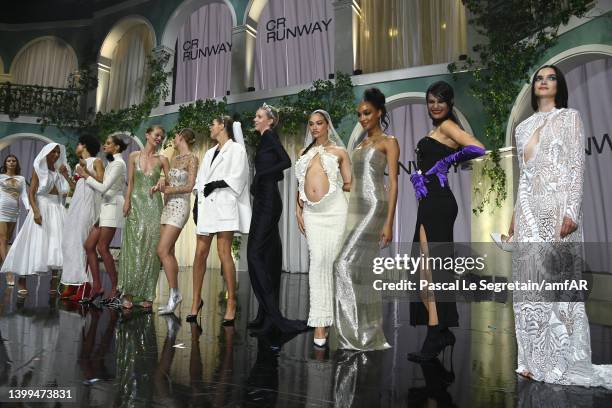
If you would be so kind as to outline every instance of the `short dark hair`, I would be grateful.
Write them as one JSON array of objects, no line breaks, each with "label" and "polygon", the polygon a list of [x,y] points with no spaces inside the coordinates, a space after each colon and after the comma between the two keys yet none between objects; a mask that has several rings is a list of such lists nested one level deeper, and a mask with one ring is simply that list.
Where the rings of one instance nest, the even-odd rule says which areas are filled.
[{"label": "short dark hair", "polygon": [[457,125],[461,126],[453,110],[454,106],[454,90],[451,85],[444,81],[437,81],[429,86],[426,92],[426,104],[429,94],[433,96],[441,102],[447,103],[449,110],[447,116],[441,119],[434,119],[427,108],[427,112],[431,119],[434,126],[439,125],[446,120],[449,119],[456,123]]},{"label": "short dark hair", "polygon": [[118,135],[111,135],[110,137],[115,145],[119,146],[119,151],[120,153],[124,151],[127,147],[127,143]]},{"label": "short dark hair", "polygon": [[388,128],[389,124],[389,117],[386,106],[386,98],[380,89],[374,87],[365,90],[363,94],[362,100],[371,104],[377,109],[381,111],[381,118],[382,130],[384,131]]},{"label": "short dark hair", "polygon": [[563,73],[557,66],[553,65],[544,65],[536,70],[533,76],[531,83],[531,105],[534,111],[538,111],[538,99],[535,94],[535,79],[540,71],[546,68],[550,68],[554,70],[557,78],[557,92],[555,96],[555,108],[568,108],[568,89],[566,81]]},{"label": "short dark hair", "polygon": [[13,154],[8,154],[4,160],[2,167],[0,169],[0,173],[5,174],[7,171],[6,163],[8,159],[12,157],[13,158],[17,161],[16,162],[15,174],[19,175],[21,170],[18,158]]},{"label": "short dark hair", "polygon": [[77,143],[84,145],[91,156],[94,157],[99,153],[101,145],[98,139],[90,134],[85,133],[80,136]]}]

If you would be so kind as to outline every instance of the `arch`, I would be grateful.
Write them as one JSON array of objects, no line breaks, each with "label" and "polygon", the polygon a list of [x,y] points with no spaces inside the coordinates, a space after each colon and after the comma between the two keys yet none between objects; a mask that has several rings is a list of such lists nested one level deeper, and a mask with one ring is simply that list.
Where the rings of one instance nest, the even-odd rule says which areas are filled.
[{"label": "arch", "polygon": [[237,19],[235,9],[229,0],[189,0],[181,3],[172,14],[166,24],[160,45],[172,50],[174,50],[177,38],[181,29],[191,14],[205,5],[219,3],[225,4],[231,11],[233,28],[237,25]]},{"label": "arch", "polygon": [[122,18],[113,26],[106,36],[100,48],[99,57],[106,58],[104,59],[112,60],[112,55],[117,43],[129,29],[138,24],[145,24],[149,29],[152,35],[153,43],[157,45],[156,33],[150,21],[144,17],[139,15],[131,15]]},{"label": "arch", "polygon": [[252,27],[257,27],[260,17],[265,7],[269,0],[249,0],[246,10],[244,18],[243,23],[251,26]]},{"label": "arch", "polygon": [[[425,104],[426,92],[403,92],[386,98],[386,102],[387,110],[390,111],[397,107],[409,104]],[[468,133],[473,134],[473,131],[467,119],[461,111],[455,106],[453,110],[461,125]],[[358,122],[354,127],[347,145],[351,147],[355,140],[361,136],[364,130]]]},{"label": "arch", "polygon": [[61,38],[56,36],[42,36],[36,38],[32,40],[27,43],[22,47],[20,49],[12,60],[10,68],[8,73],[10,77],[14,80],[15,76],[15,65],[20,59],[24,52],[29,48],[39,42],[47,40],[52,40],[57,42],[66,47],[68,51],[74,59],[75,63],[75,70],[79,65],[79,61],[76,53],[72,46],[67,42]]},{"label": "arch", "polygon": [[15,133],[0,139],[0,152],[4,149],[20,139],[24,138],[28,138],[42,141],[46,143],[51,143],[55,142],[55,141],[45,136],[39,134],[31,133]]},{"label": "arch", "polygon": [[2,58],[0,55],[0,75],[4,74],[5,73],[4,68],[4,63]]},{"label": "arch", "polygon": [[[536,67],[530,75],[530,79],[539,66],[553,64],[558,66],[563,72],[567,72],[578,66],[603,57],[612,57],[612,46],[603,44],[590,44],[572,48],[562,52],[554,56]],[[518,124],[532,113],[531,103],[530,82],[523,86],[516,99],[511,111],[507,124],[506,133],[505,146],[512,146],[514,142],[513,137],[514,130]]]}]

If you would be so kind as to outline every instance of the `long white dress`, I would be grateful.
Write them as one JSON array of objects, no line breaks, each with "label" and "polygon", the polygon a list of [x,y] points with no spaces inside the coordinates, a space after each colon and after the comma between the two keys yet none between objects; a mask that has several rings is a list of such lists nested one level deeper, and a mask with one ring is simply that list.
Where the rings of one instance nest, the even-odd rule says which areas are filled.
[{"label": "long white dress", "polygon": [[[546,278],[559,281],[567,276],[574,279],[580,274],[583,236],[582,225],[582,197],[585,154],[583,128],[579,112],[572,109],[555,109],[550,112],[536,113],[517,126],[516,137],[520,174],[515,213],[515,250],[512,257],[514,280],[521,282]],[[514,293],[514,307],[517,344],[517,372],[529,371],[535,380],[564,385],[601,386],[612,389],[612,365],[593,365],[591,361],[590,331],[583,301],[557,301],[538,291]],[[564,216],[570,217],[578,226],[577,230],[564,238],[560,238],[560,231]],[[572,262],[551,265],[544,261],[552,259]]]},{"label": "long white dress", "polygon": [[[21,276],[48,272],[62,268],[63,262],[61,246],[62,240],[62,232],[65,215],[62,196],[70,190],[67,182],[58,172],[59,167],[66,162],[65,147],[56,143],[46,144],[34,160],[33,167],[39,178],[39,185],[36,195],[36,200],[42,219],[42,226],[34,223],[34,215],[32,211],[29,212],[24,223],[8,253],[0,271],[1,273],[12,272]],[[60,156],[55,165],[55,171],[50,171],[47,167],[46,157],[56,146],[60,146]],[[49,194],[55,185],[59,195]]]},{"label": "long white dress", "polygon": [[19,214],[19,199],[21,199],[24,205],[25,209],[29,209],[29,204],[27,194],[27,188],[25,178],[20,175],[10,176],[6,174],[0,174],[0,222],[16,222]]},{"label": "long white dress", "polygon": [[[63,269],[61,279],[62,284],[67,285],[79,285],[92,280],[88,277],[87,270],[86,256],[84,245],[86,239],[92,227],[96,222],[99,216],[100,210],[101,194],[86,183],[85,179],[81,178],[77,182],[67,214],[62,233],[63,238],[62,243]],[[85,160],[88,171],[94,175],[94,165],[95,157],[90,157]]]}]

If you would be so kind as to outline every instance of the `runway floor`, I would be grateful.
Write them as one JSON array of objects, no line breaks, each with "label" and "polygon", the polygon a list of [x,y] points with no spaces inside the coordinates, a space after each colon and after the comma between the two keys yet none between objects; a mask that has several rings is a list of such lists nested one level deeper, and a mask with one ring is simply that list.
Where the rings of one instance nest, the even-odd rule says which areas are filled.
[{"label": "runway floor", "polygon": [[[31,293],[25,298],[18,298],[16,288],[7,288],[4,279],[0,279],[0,402],[0,406],[28,406],[6,401],[10,389],[50,386],[72,390],[74,403],[49,403],[45,406],[112,407],[480,407],[612,407],[612,391],[551,385],[520,379],[515,375],[516,351],[511,303],[488,301],[459,305],[460,327],[455,329],[457,343],[451,355],[449,348],[440,363],[419,365],[406,360],[407,352],[418,349],[425,336],[425,329],[409,326],[409,303],[392,300],[384,301],[385,333],[393,348],[380,352],[356,353],[336,350],[320,351],[312,347],[312,331],[287,339],[250,337],[245,325],[256,313],[256,304],[246,272],[239,272],[239,307],[235,327],[221,327],[225,306],[223,283],[218,270],[207,272],[204,293],[205,304],[200,325],[184,322],[191,305],[191,272],[186,268],[179,274],[180,286],[185,298],[178,317],[161,316],[138,309],[126,314],[113,309],[73,304],[49,296],[49,278],[32,276],[26,280]],[[308,307],[308,280],[306,274],[283,274],[281,308],[288,317],[306,319]],[[591,323],[591,335],[594,363],[612,364],[612,327]],[[154,310],[167,299],[167,285],[162,272],[158,289],[159,294]]]}]

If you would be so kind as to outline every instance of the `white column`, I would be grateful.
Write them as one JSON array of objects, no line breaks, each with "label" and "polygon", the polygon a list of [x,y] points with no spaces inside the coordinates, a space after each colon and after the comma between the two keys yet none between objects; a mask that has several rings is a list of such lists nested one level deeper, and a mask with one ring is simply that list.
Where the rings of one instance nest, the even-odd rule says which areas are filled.
[{"label": "white column", "polygon": [[96,90],[95,105],[95,111],[106,111],[105,108],[108,94],[108,90],[110,78],[110,72],[112,60],[102,56],[100,56],[98,61],[93,68],[97,69],[98,81],[98,85]]},{"label": "white column", "polygon": [[237,26],[232,29],[232,51],[231,76],[230,93],[235,94],[246,92],[248,88],[254,86],[254,67],[256,30],[249,23]]},{"label": "white column", "polygon": [[361,11],[359,6],[356,0],[337,0],[333,2],[335,25],[335,45],[334,54],[335,70],[339,71],[352,75],[357,63],[358,37],[359,22]]}]

